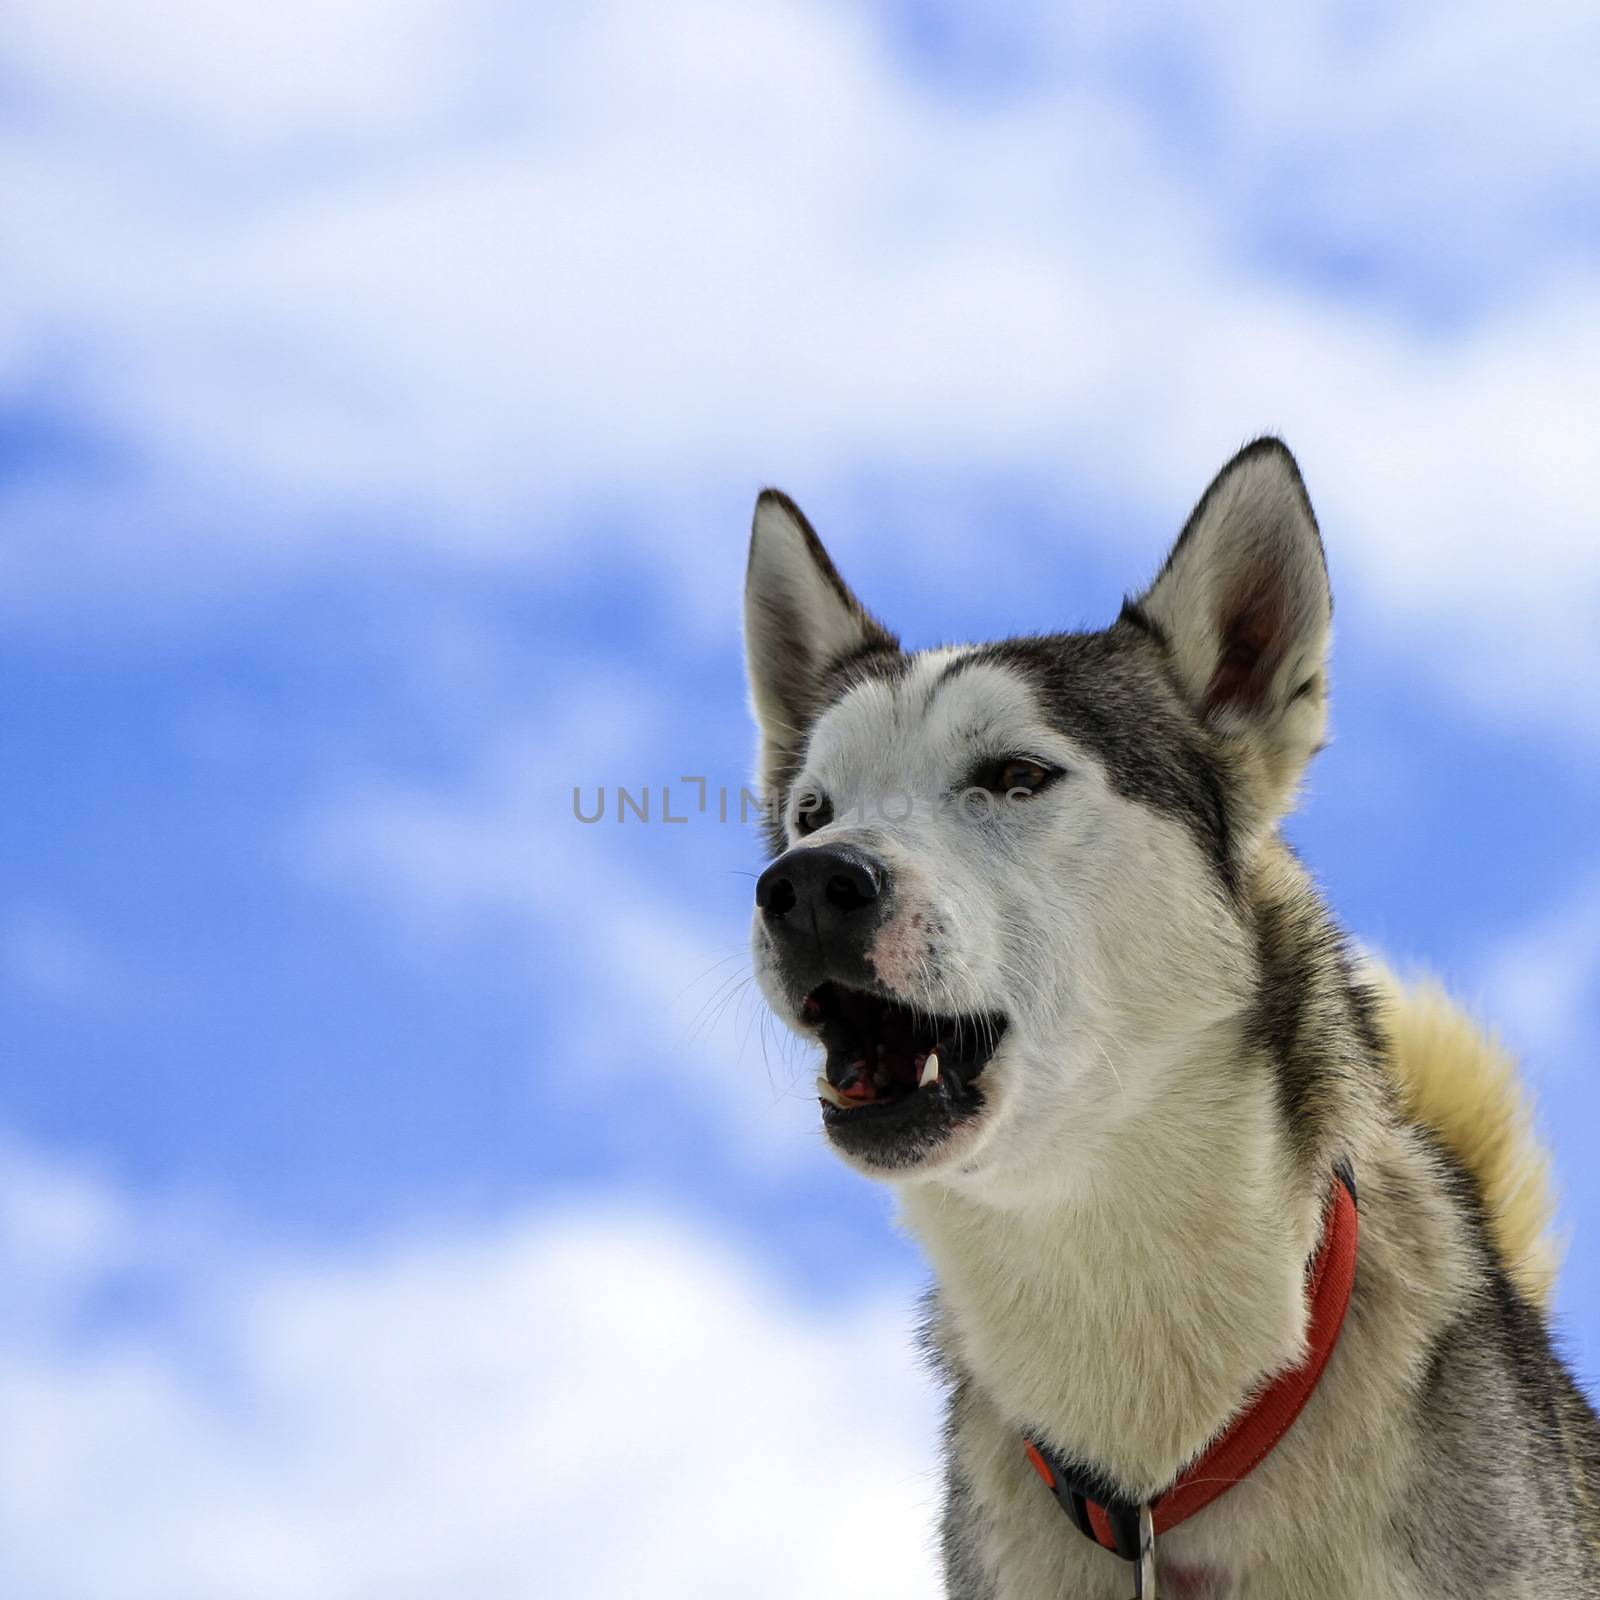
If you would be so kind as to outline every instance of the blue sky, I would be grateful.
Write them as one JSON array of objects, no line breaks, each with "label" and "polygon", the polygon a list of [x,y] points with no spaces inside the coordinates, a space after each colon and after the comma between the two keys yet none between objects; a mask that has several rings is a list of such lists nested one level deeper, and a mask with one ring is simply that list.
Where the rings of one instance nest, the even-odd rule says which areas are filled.
[{"label": "blue sky", "polygon": [[[921,1270],[878,1193],[836,1168],[818,1140],[805,1067],[743,983],[754,830],[574,823],[573,785],[739,784],[750,768],[737,610],[750,501],[770,481],[799,497],[861,593],[914,643],[1102,621],[1153,568],[1215,466],[1251,434],[1280,429],[1299,453],[1327,535],[1338,605],[1334,735],[1291,830],[1353,930],[1402,964],[1441,973],[1519,1047],[1559,1156],[1573,1252],[1560,1294],[1565,1344],[1592,1388],[1600,1381],[1600,1185],[1591,1160],[1600,1020],[1599,460],[1592,417],[1600,380],[1600,122],[1586,68],[1600,42],[1586,8],[1175,6],[1157,28],[1108,9],[800,4],[378,6],[366,0],[141,8],[20,0],[0,44],[0,674],[0,830],[0,1262],[23,1295],[0,1314],[0,1587],[26,1600],[735,1593],[783,1547],[793,1592],[925,1592],[931,1402],[900,1349]],[[616,1522],[601,1438],[680,1464],[647,1508]],[[738,1535],[691,1560],[683,1532],[713,1495]],[[836,1358],[866,1339],[887,1352],[871,1383]],[[825,1503],[864,1508],[848,1528],[809,1514]]]}]

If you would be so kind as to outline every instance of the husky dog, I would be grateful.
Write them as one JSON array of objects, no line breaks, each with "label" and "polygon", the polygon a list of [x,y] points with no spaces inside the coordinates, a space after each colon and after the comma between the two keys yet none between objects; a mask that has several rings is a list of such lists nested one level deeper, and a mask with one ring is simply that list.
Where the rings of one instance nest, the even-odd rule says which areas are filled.
[{"label": "husky dog", "polygon": [[[745,631],[774,861],[758,881],[753,939],[757,977],[777,1015],[827,1053],[818,1091],[827,1138],[847,1163],[896,1187],[901,1214],[935,1267],[927,1338],[949,1393],[942,1548],[948,1594],[960,1600],[1126,1599],[1130,1591],[1193,1600],[1600,1596],[1600,1424],[1551,1346],[1548,1305],[1555,1264],[1545,1163],[1512,1064],[1436,990],[1408,990],[1354,956],[1278,827],[1326,730],[1331,600],[1320,536],[1296,463],[1280,441],[1262,438],[1231,460],[1198,503],[1154,583],[1106,629],[910,653],[861,605],[795,505],[772,490],[758,499],[748,570]],[[1180,1482],[1211,1502],[1163,1530]],[[1254,1438],[1248,1458],[1206,1474],[1235,1435]],[[1271,1397],[1299,1382],[1296,1415]]]}]

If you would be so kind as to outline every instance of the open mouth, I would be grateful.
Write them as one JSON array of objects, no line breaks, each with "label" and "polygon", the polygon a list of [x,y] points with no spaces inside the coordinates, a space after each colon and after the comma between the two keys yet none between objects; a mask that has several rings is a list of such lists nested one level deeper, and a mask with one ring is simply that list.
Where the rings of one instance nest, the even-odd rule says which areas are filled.
[{"label": "open mouth", "polygon": [[816,1082],[827,1122],[864,1120],[907,1111],[915,1102],[950,1111],[982,1103],[977,1081],[1005,1032],[1008,1021],[999,1014],[944,1016],[922,1012],[876,994],[828,981],[807,996],[802,1011],[827,1048],[826,1071]]}]

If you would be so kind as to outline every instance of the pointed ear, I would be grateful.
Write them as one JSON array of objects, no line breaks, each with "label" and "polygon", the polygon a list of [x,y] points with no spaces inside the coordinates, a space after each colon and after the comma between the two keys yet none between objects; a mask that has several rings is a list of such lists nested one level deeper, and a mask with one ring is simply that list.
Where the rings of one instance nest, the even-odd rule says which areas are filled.
[{"label": "pointed ear", "polygon": [[774,489],[763,490],[755,506],[745,593],[745,638],[752,703],[762,736],[760,775],[763,787],[770,790],[789,777],[817,709],[822,678],[832,664],[867,647],[897,648],[897,640],[865,610],[840,576],[815,532],[792,500]]},{"label": "pointed ear", "polygon": [[1306,764],[1323,741],[1327,715],[1327,667],[1332,607],[1323,548],[1314,515],[1295,460],[1281,441],[1266,437],[1247,446],[1224,467],[1198,503],[1159,576],[1135,609],[1165,637],[1180,679],[1201,715],[1237,752],[1259,802],[1257,824],[1274,822],[1289,805]]}]

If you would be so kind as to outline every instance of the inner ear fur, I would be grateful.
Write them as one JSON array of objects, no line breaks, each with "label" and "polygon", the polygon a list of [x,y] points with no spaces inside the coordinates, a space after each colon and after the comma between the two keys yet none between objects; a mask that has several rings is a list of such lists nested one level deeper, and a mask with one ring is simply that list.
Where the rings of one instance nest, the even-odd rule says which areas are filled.
[{"label": "inner ear fur", "polygon": [[820,694],[829,669],[868,648],[898,649],[896,637],[866,610],[838,572],[816,532],[794,501],[776,489],[766,489],[757,499],[753,520],[745,594],[745,642],[752,707],[761,733],[760,780],[765,790],[773,793],[792,773],[820,704]]},{"label": "inner ear fur", "polygon": [[1229,744],[1259,789],[1260,808],[1274,819],[1290,802],[1305,766],[1325,736],[1332,605],[1322,541],[1298,465],[1280,440],[1265,437],[1242,450],[1221,470],[1196,506],[1155,582],[1135,606],[1165,641],[1178,676],[1200,716]]}]

